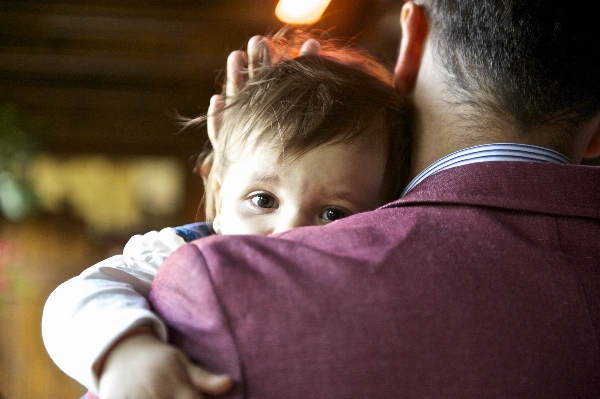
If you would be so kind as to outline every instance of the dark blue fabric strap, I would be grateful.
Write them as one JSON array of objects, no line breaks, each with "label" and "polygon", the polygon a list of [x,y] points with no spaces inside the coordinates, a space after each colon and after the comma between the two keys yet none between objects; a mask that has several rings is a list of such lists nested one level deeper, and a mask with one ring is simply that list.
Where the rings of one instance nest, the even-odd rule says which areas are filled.
[{"label": "dark blue fabric strap", "polygon": [[195,223],[187,224],[182,226],[174,227],[176,234],[182,238],[185,242],[189,242],[208,236],[215,234],[210,223],[202,222]]}]

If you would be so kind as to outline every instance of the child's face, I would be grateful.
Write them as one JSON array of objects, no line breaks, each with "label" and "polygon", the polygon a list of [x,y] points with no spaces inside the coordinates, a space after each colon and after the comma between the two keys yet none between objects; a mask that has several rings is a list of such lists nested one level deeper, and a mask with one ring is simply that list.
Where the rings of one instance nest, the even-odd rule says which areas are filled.
[{"label": "child's face", "polygon": [[377,139],[360,137],[351,143],[322,146],[308,152],[298,158],[281,162],[278,153],[267,146],[261,146],[238,157],[229,164],[222,181],[220,194],[221,206],[213,224],[215,230],[224,234],[258,234],[263,235],[285,231],[299,226],[320,225],[357,213],[372,210],[384,204],[384,176],[386,161],[386,145],[383,138]]}]

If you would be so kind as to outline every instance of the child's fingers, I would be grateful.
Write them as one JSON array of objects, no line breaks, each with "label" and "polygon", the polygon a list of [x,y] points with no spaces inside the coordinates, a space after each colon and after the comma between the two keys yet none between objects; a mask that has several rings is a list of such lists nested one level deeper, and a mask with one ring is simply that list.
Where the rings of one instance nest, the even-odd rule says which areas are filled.
[{"label": "child's fingers", "polygon": [[222,95],[213,95],[210,100],[210,103],[207,114],[207,127],[208,137],[214,149],[216,149],[217,143],[218,134],[221,124],[222,120],[222,116],[221,112],[223,108],[224,104],[224,100]]},{"label": "child's fingers", "polygon": [[321,49],[321,45],[318,40],[314,39],[307,39],[302,45],[300,50],[300,54],[303,55],[315,55],[319,53]]},{"label": "child's fingers", "polygon": [[[269,39],[263,36],[257,35],[248,40],[247,53],[239,50],[231,52],[227,60],[227,73],[225,92],[227,98],[230,98],[237,94],[249,78],[253,77],[256,70],[262,66],[266,66],[271,65],[273,61],[269,45]],[[317,39],[309,39],[301,46],[300,53],[302,55],[318,54],[322,47]]]},{"label": "child's fingers", "polygon": [[263,36],[258,35],[253,37],[249,40],[247,48],[248,56],[248,70],[250,78],[254,76],[254,73],[259,67],[267,65],[271,65],[271,56],[269,47],[268,43],[268,39]]},{"label": "child's fingers", "polygon": [[211,373],[199,366],[189,362],[187,368],[189,377],[192,384],[198,391],[204,394],[219,396],[225,394],[231,390],[233,386],[233,381],[230,376],[223,375],[219,375]]},{"label": "child's fingers", "polygon": [[226,89],[225,93],[227,98],[233,97],[245,83],[247,79],[248,58],[245,52],[238,50],[232,52],[227,59],[226,84]]}]

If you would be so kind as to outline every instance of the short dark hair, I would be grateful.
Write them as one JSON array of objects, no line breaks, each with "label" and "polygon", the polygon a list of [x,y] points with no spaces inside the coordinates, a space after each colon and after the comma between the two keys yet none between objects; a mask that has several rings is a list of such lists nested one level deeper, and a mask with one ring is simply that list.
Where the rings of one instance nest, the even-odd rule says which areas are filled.
[{"label": "short dark hair", "polygon": [[[409,166],[410,142],[410,128],[412,121],[412,106],[407,98],[392,88],[392,74],[372,57],[356,49],[321,40],[322,50],[318,55],[300,56],[298,52],[300,46],[309,36],[295,32],[292,41],[271,40],[272,52],[276,58],[274,64],[260,67],[255,75],[225,107],[222,116],[223,122],[218,135],[220,153],[210,150],[202,156],[200,169],[206,184],[205,207],[206,220],[212,220],[217,212],[218,179],[223,176],[229,161],[228,152],[242,145],[257,146],[265,143],[279,150],[282,158],[292,159],[320,146],[350,142],[360,136],[384,137],[387,141],[388,149],[385,177],[385,200],[390,201],[398,198],[407,181]],[[201,118],[190,123],[203,122]]]},{"label": "short dark hair", "polygon": [[590,1],[587,5],[561,0],[415,0],[428,15],[434,49],[448,74],[448,84],[457,105],[468,105],[475,113],[475,122],[483,115],[491,115],[503,120],[511,119],[519,134],[524,135],[542,128],[553,127],[566,136],[600,110],[600,26]]}]

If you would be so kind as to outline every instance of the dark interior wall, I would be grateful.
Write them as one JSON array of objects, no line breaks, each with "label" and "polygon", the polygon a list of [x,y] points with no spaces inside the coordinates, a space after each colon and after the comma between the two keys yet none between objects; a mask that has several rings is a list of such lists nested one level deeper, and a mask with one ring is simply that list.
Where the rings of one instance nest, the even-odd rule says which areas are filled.
[{"label": "dark interior wall", "polygon": [[[186,116],[194,116],[206,111],[209,98],[215,91],[215,78],[230,51],[242,47],[252,35],[274,31],[282,25],[273,15],[277,0],[208,0],[186,1],[148,0],[143,1],[125,0],[88,1],[78,0],[39,0],[35,1],[0,1],[0,102],[12,103],[24,116],[37,120],[43,151],[59,154],[102,153],[112,155],[175,155],[186,159],[201,148],[205,140],[203,135],[183,137],[173,135],[178,131],[172,114],[175,110]],[[327,16],[317,27],[332,29],[332,34],[349,37],[359,34],[359,39],[370,45],[385,45],[385,40],[377,23],[388,5],[388,1],[334,0],[330,5]]]},{"label": "dark interior wall", "polygon": [[[204,139],[197,137],[172,137],[177,128],[171,115],[174,109],[189,116],[204,112],[214,88],[215,72],[221,68],[229,51],[240,46],[249,35],[262,31],[272,22],[263,17],[258,6],[255,15],[246,13],[241,24],[233,18],[222,18],[226,8],[221,1],[178,2],[156,1],[135,2],[131,1],[44,1],[18,2],[4,1],[0,15],[0,101],[11,103],[28,116],[38,119],[45,151],[56,153],[100,153],[126,155],[188,155],[196,150]],[[268,2],[260,2],[266,15]]]}]

